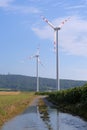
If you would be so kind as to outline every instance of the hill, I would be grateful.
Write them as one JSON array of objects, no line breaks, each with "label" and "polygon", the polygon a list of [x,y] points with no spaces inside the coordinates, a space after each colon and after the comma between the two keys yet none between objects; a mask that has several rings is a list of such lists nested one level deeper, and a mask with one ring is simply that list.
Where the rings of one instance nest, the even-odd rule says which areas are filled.
[{"label": "hill", "polygon": [[[1,90],[4,89],[10,90],[8,89],[14,90],[29,91],[36,91],[36,77],[33,77],[21,75],[13,75],[9,74],[11,75],[7,74],[9,75],[0,75],[0,88]],[[40,91],[52,90],[56,90],[56,81],[55,79],[41,78],[39,79],[40,83]],[[60,79],[60,88],[63,89],[71,88],[73,87],[80,86],[84,85],[87,81],[82,81],[72,80]]]}]

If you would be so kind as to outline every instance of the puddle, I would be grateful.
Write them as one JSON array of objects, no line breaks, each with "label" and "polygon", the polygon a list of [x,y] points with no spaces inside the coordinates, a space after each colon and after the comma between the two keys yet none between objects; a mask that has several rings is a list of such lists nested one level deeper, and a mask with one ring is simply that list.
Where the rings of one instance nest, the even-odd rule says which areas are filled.
[{"label": "puddle", "polygon": [[87,122],[76,116],[73,116],[69,114],[59,112],[58,110],[53,108],[41,105],[39,106],[35,105],[34,107],[34,105],[25,110],[22,115],[17,116],[8,122],[4,124],[4,125],[1,130],[87,130]]}]

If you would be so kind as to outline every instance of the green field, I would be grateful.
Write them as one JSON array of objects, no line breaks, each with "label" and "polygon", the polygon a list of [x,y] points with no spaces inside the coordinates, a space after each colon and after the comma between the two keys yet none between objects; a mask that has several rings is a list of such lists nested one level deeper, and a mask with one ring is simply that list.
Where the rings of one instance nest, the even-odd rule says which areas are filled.
[{"label": "green field", "polygon": [[21,92],[23,93],[19,92],[0,92],[0,126],[2,126],[4,122],[8,121],[7,120],[20,113],[23,112],[24,109],[28,106],[30,106],[28,105],[32,102],[31,101],[37,96],[33,93],[26,92],[28,93]]}]

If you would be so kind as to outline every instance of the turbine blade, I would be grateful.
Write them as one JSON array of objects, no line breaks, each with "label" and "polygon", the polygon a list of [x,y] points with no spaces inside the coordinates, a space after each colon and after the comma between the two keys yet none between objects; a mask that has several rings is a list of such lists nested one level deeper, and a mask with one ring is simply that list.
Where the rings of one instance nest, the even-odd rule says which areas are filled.
[{"label": "turbine blade", "polygon": [[39,56],[40,52],[40,48],[38,46],[36,54],[37,55]]},{"label": "turbine blade", "polygon": [[27,59],[31,59],[34,58],[39,57],[40,49],[38,46],[36,54],[31,56],[27,57]]},{"label": "turbine blade", "polygon": [[38,61],[44,68],[44,66],[41,61],[39,57],[38,59]]},{"label": "turbine blade", "polygon": [[56,31],[54,31],[54,52],[56,52]]},{"label": "turbine blade", "polygon": [[36,57],[36,55],[32,55],[34,56],[30,56],[26,59],[31,59]]},{"label": "turbine blade", "polygon": [[59,26],[57,27],[61,28],[65,23],[66,22],[70,19],[70,17],[61,22]]},{"label": "turbine blade", "polygon": [[52,23],[47,20],[44,16],[41,16],[42,19],[47,23],[54,29],[55,27]]}]

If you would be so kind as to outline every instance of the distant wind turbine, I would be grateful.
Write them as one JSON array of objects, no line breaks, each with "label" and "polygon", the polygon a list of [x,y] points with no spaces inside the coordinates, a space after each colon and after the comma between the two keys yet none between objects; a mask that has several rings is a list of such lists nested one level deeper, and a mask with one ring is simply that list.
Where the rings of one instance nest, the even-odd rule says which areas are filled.
[{"label": "distant wind turbine", "polygon": [[63,21],[61,23],[58,27],[55,27],[52,23],[48,21],[45,17],[41,16],[42,19],[52,28],[53,28],[54,32],[54,49],[56,52],[56,86],[59,91],[60,89],[59,76],[59,67],[58,62],[59,64],[58,58],[59,60],[58,56],[59,58],[58,53],[58,32],[64,24],[66,22],[71,18],[66,19]]},{"label": "distant wind turbine", "polygon": [[40,56],[39,52],[39,48],[37,48],[37,53],[34,55],[29,57],[29,59],[36,58],[36,71],[37,83],[37,92],[39,92],[39,73],[38,75],[39,67],[39,62],[43,67],[43,65],[40,60],[39,56]]}]

